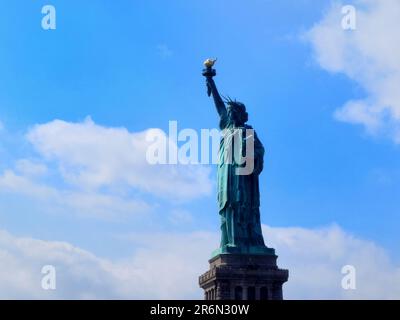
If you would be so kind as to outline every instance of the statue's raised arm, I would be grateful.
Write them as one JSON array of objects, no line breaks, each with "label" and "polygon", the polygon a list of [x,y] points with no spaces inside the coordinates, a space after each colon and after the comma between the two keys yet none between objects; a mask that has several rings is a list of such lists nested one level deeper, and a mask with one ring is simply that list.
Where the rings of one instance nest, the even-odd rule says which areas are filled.
[{"label": "statue's raised arm", "polygon": [[216,74],[216,73],[215,69],[211,69],[216,61],[216,58],[215,60],[211,59],[207,59],[204,63],[206,69],[203,70],[203,74],[206,78],[206,82],[208,93],[207,91],[208,96],[213,96],[214,102],[218,113],[221,118],[225,118],[227,114],[227,112],[225,104],[218,91],[215,83],[213,79],[213,78]]}]

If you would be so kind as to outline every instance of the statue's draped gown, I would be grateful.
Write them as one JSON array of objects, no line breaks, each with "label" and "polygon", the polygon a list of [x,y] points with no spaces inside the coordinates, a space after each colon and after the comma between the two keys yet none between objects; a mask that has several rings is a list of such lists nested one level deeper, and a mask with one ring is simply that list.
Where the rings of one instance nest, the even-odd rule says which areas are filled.
[{"label": "statue's draped gown", "polygon": [[[220,143],[218,173],[218,193],[219,211],[221,218],[221,247],[239,247],[264,246],[263,238],[261,228],[259,206],[260,208],[259,175],[263,167],[264,148],[253,129],[249,126],[237,127],[230,121],[226,113],[221,115],[220,124],[220,128],[222,131],[222,138]],[[248,175],[239,175],[237,169],[246,165],[243,161],[237,161],[241,159],[235,156],[236,153],[246,155],[246,142],[254,140],[254,171]],[[249,139],[249,134],[254,135],[253,139]],[[231,154],[228,162],[226,155]],[[240,138],[232,138],[235,136]]]}]

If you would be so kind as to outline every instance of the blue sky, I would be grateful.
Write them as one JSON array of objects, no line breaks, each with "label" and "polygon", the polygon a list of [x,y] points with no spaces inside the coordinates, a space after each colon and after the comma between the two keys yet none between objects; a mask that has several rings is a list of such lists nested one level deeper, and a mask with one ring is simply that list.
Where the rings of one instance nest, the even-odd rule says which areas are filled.
[{"label": "blue sky", "polygon": [[[336,224],[349,233],[383,247],[395,261],[399,261],[400,155],[398,144],[385,134],[372,133],[361,126],[336,119],[335,112],[350,100],[364,99],[370,90],[357,75],[348,76],[345,68],[332,71],[318,60],[317,44],[305,36],[332,8],[330,1],[279,1],[255,0],[245,4],[239,0],[167,1],[78,1],[72,0],[33,1],[13,0],[0,3],[0,120],[4,127],[0,132],[0,172],[13,169],[21,158],[43,163],[54,172],[62,161],[44,156],[25,137],[37,125],[49,124],[56,119],[72,124],[83,123],[88,115],[95,125],[104,128],[125,128],[133,134],[152,128],[160,128],[167,133],[169,120],[177,120],[179,128],[217,128],[218,120],[212,101],[206,96],[204,78],[200,75],[204,58],[218,57],[216,81],[220,91],[245,103],[250,116],[249,122],[256,130],[266,149],[265,168],[260,178],[262,197],[262,222],[272,227],[313,229]],[[123,239],[126,234],[167,232],[177,234],[197,231],[218,232],[218,218],[215,190],[183,201],[134,188],[124,193],[124,199],[131,197],[155,206],[150,212],[106,218],[74,213],[71,208],[48,208],[28,195],[0,189],[0,227],[16,236],[25,236],[48,241],[65,241],[103,257],[112,259],[127,257],[139,249]],[[41,28],[41,7],[46,4],[53,4],[57,11],[57,29],[46,31]],[[56,189],[73,188],[58,176],[52,174],[42,180]],[[211,168],[210,182],[215,183],[215,169]],[[171,189],[177,188],[171,180]]]}]

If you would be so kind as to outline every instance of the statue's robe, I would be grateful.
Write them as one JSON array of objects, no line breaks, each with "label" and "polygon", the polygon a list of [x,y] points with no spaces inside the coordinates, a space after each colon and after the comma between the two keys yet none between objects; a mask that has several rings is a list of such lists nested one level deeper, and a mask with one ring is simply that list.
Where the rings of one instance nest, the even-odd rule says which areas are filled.
[{"label": "statue's robe", "polygon": [[[239,128],[230,123],[228,118],[225,116],[221,118],[220,127],[222,131],[222,135],[219,152],[218,177],[218,195],[219,211],[221,218],[221,247],[228,246],[242,247],[257,246],[264,246],[263,238],[261,228],[259,205],[260,207],[259,175],[263,168],[264,148],[252,127],[245,125]],[[237,170],[247,164],[242,162],[245,158],[248,161],[254,161],[254,169],[252,173],[248,175],[240,175]],[[250,155],[246,155],[246,144],[254,140],[254,158]],[[242,155],[241,159],[238,155]]]}]

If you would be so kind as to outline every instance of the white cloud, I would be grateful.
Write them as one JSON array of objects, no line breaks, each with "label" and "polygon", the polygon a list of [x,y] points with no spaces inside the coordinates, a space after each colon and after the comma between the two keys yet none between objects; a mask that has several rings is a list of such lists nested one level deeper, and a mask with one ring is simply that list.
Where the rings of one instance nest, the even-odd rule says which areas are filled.
[{"label": "white cloud", "polygon": [[[218,243],[218,233],[199,232],[176,234],[161,233],[128,235],[121,238],[133,243],[136,249],[134,256],[123,261],[114,261],[97,257],[93,254],[66,243],[36,240],[31,238],[20,238],[3,231],[0,235],[0,298],[62,298],[71,299],[94,298],[159,299],[202,299],[202,292],[198,287],[198,276],[208,268],[207,262],[210,253]],[[389,299],[400,298],[400,268],[394,265],[385,250],[369,241],[362,240],[345,232],[337,226],[312,230],[301,228],[273,228],[264,226],[264,232],[268,244],[277,249],[279,266],[290,270],[289,282],[284,285],[284,294],[286,299]],[[43,291],[40,286],[41,267],[48,264],[55,265],[57,272],[57,290],[53,292]],[[348,264],[354,265],[357,272],[357,290],[347,292],[341,288],[341,267]]]},{"label": "white cloud", "polygon": [[124,128],[109,128],[97,125],[88,117],[83,123],[71,123],[59,120],[36,126],[28,132],[27,138],[42,157],[58,164],[61,172],[66,181],[76,186],[92,189],[107,187],[119,188],[124,187],[133,188],[159,196],[178,200],[191,199],[208,195],[211,191],[212,184],[209,178],[209,169],[201,166],[191,165],[150,165],[146,159],[146,152],[150,142],[146,141],[147,131],[136,133],[131,133]]},{"label": "white cloud", "polygon": [[31,176],[41,176],[46,174],[48,169],[47,168],[45,164],[35,162],[29,159],[19,159],[21,160],[17,160],[16,164],[15,164],[17,171],[21,173],[22,175]]},{"label": "white cloud", "polygon": [[[43,241],[30,238],[21,238],[13,236],[6,232],[0,230],[0,299],[102,299],[164,299],[201,297],[201,290],[196,286],[197,282],[198,271],[206,267],[208,254],[206,249],[213,237],[206,233],[197,233],[182,235],[168,235],[154,234],[130,240],[142,245],[133,258],[122,261],[112,261],[97,257],[91,253],[66,243],[60,242]],[[41,268],[45,265],[53,265],[56,269],[56,283],[57,287],[55,291],[46,291],[41,288]]]},{"label": "white cloud", "polygon": [[321,67],[331,72],[344,74],[357,83],[366,91],[366,97],[362,99],[349,101],[335,113],[336,119],[356,124],[362,124],[370,134],[382,134],[390,136],[396,143],[400,143],[400,93],[398,89],[400,84],[400,35],[398,31],[400,24],[400,2],[396,0],[359,0],[353,1],[357,11],[357,23],[356,30],[342,30],[341,21],[343,17],[341,12],[342,4],[336,1],[321,21],[316,24],[307,34],[306,37],[313,47],[316,59]]},{"label": "white cloud", "polygon": [[170,214],[169,217],[169,221],[176,225],[186,225],[191,224],[194,222],[194,218],[191,212],[181,209],[173,209]]},{"label": "white cloud", "polygon": [[100,192],[96,192],[89,190],[65,190],[56,188],[43,183],[36,182],[29,177],[17,174],[11,170],[6,170],[0,177],[0,192],[17,194],[25,197],[25,202],[28,198],[39,202],[43,211],[60,212],[71,214],[111,219],[122,218],[131,215],[138,215],[149,211],[153,207],[143,201],[133,198],[127,198],[122,196]]},{"label": "white cloud", "polygon": [[155,200],[166,199],[174,203],[192,199],[210,194],[212,187],[209,168],[197,165],[150,165],[146,159],[146,151],[151,142],[146,141],[146,137],[149,132],[156,132],[163,137],[166,143],[175,144],[160,129],[151,129],[133,134],[124,128],[111,128],[97,125],[89,118],[80,123],[73,123],[57,120],[48,123],[37,125],[30,129],[26,137],[36,152],[35,158],[28,157],[17,160],[14,164],[14,168],[9,168],[0,173],[0,193],[14,193],[39,202],[43,211],[63,211],[106,218],[124,216],[146,212],[156,205]]},{"label": "white cloud", "polygon": [[[270,246],[275,247],[279,256],[278,260],[280,267],[289,268],[289,281],[284,287],[285,297],[291,299],[400,299],[400,267],[395,265],[385,250],[372,242],[360,239],[346,232],[337,226],[317,229],[293,228],[276,228],[264,227],[263,231],[267,242]],[[356,290],[343,290],[341,286],[342,275],[341,270],[344,265],[353,265],[356,269]]]},{"label": "white cloud", "polygon": [[11,170],[6,170],[0,177],[0,191],[7,192],[11,192],[29,196],[40,199],[46,199],[54,197],[58,194],[56,190],[50,187],[36,183],[25,177],[16,174]]},{"label": "white cloud", "polygon": [[[67,243],[57,242],[50,242],[27,238],[18,238],[13,236],[6,232],[0,231],[0,281],[1,285],[0,296],[1,299],[13,299],[30,298],[34,299],[45,298],[59,298],[63,297],[68,298],[76,297],[77,299],[86,298],[90,298],[93,293],[97,291],[96,296],[101,296],[103,290],[110,290],[111,294],[113,288],[108,284],[110,277],[106,261],[99,259],[90,253],[74,247]],[[43,265],[55,265],[57,278],[56,277],[58,290],[54,291],[46,291],[41,288],[41,281],[42,277],[41,270]]]}]

